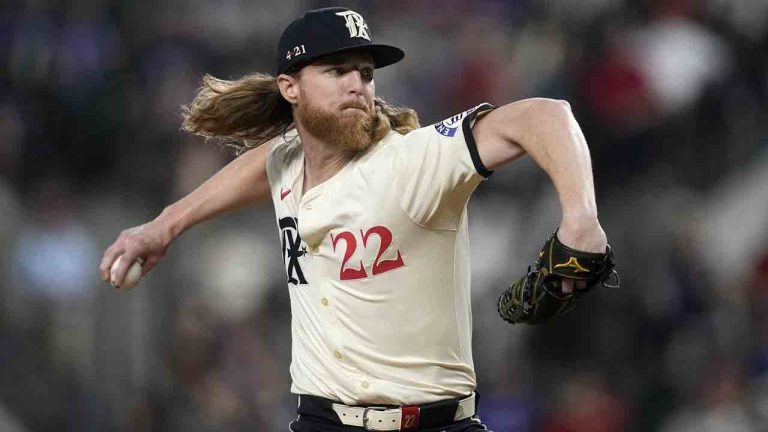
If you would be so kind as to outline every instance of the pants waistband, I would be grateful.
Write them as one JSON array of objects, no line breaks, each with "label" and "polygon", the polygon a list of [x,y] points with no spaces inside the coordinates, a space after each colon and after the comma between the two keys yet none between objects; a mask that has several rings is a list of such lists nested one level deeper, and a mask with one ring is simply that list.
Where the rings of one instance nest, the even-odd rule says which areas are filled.
[{"label": "pants waistband", "polygon": [[360,427],[372,431],[404,431],[417,430],[421,428],[439,428],[474,416],[476,411],[476,394],[474,393],[466,397],[441,401],[420,405],[395,407],[389,406],[350,406],[320,397],[308,395],[299,395],[299,414],[314,416],[339,424]]}]

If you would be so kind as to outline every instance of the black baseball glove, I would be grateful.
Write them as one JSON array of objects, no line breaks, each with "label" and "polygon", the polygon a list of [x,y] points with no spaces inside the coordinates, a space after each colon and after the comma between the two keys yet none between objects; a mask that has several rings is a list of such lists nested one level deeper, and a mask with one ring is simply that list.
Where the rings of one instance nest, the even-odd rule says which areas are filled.
[{"label": "black baseball glove", "polygon": [[[557,239],[557,230],[550,235],[539,254],[539,258],[528,270],[528,274],[512,283],[510,287],[502,294],[498,301],[498,311],[502,318],[511,323],[540,324],[557,315],[561,315],[573,309],[578,298],[598,284],[612,288],[619,288],[619,278],[615,268],[611,246],[606,246],[606,253],[594,253],[579,251],[564,245]],[[586,281],[586,289],[579,289],[567,294],[561,290],[561,281],[565,278],[573,280],[575,285],[577,281]],[[608,283],[613,276],[615,283]]]}]

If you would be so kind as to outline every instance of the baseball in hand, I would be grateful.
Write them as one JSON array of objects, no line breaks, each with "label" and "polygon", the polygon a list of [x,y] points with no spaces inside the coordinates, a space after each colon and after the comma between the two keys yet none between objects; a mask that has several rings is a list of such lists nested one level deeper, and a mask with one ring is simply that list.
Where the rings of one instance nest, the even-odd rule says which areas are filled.
[{"label": "baseball in hand", "polygon": [[137,259],[129,268],[123,279],[123,283],[118,286],[115,280],[117,269],[122,259],[122,255],[111,265],[111,284],[117,288],[125,289],[129,289],[133,287],[138,283],[142,273],[141,260]]}]

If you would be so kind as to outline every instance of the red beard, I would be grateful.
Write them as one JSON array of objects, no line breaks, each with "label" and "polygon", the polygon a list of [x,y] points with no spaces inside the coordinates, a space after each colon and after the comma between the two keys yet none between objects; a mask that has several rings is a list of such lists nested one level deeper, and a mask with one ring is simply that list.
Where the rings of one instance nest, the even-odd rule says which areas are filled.
[{"label": "red beard", "polygon": [[346,104],[340,113],[329,112],[308,103],[305,99],[300,99],[296,114],[303,127],[311,134],[322,141],[335,146],[342,151],[360,152],[369,148],[373,142],[373,134],[377,117],[370,114],[372,110],[361,105],[348,105],[352,107],[358,107],[365,111],[347,109]]}]

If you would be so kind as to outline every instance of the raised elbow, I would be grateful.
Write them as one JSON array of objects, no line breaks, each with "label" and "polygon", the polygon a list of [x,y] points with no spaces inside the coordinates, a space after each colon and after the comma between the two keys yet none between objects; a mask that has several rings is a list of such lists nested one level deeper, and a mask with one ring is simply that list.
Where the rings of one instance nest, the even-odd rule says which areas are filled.
[{"label": "raised elbow", "polygon": [[572,125],[573,116],[570,104],[564,100],[545,98],[529,98],[505,105],[496,110],[494,126],[498,134],[508,141],[523,144],[534,137],[539,136],[542,130],[558,130]]},{"label": "raised elbow", "polygon": [[532,106],[531,111],[537,114],[549,116],[556,115],[572,115],[570,104],[566,100],[543,98],[530,99]]}]

